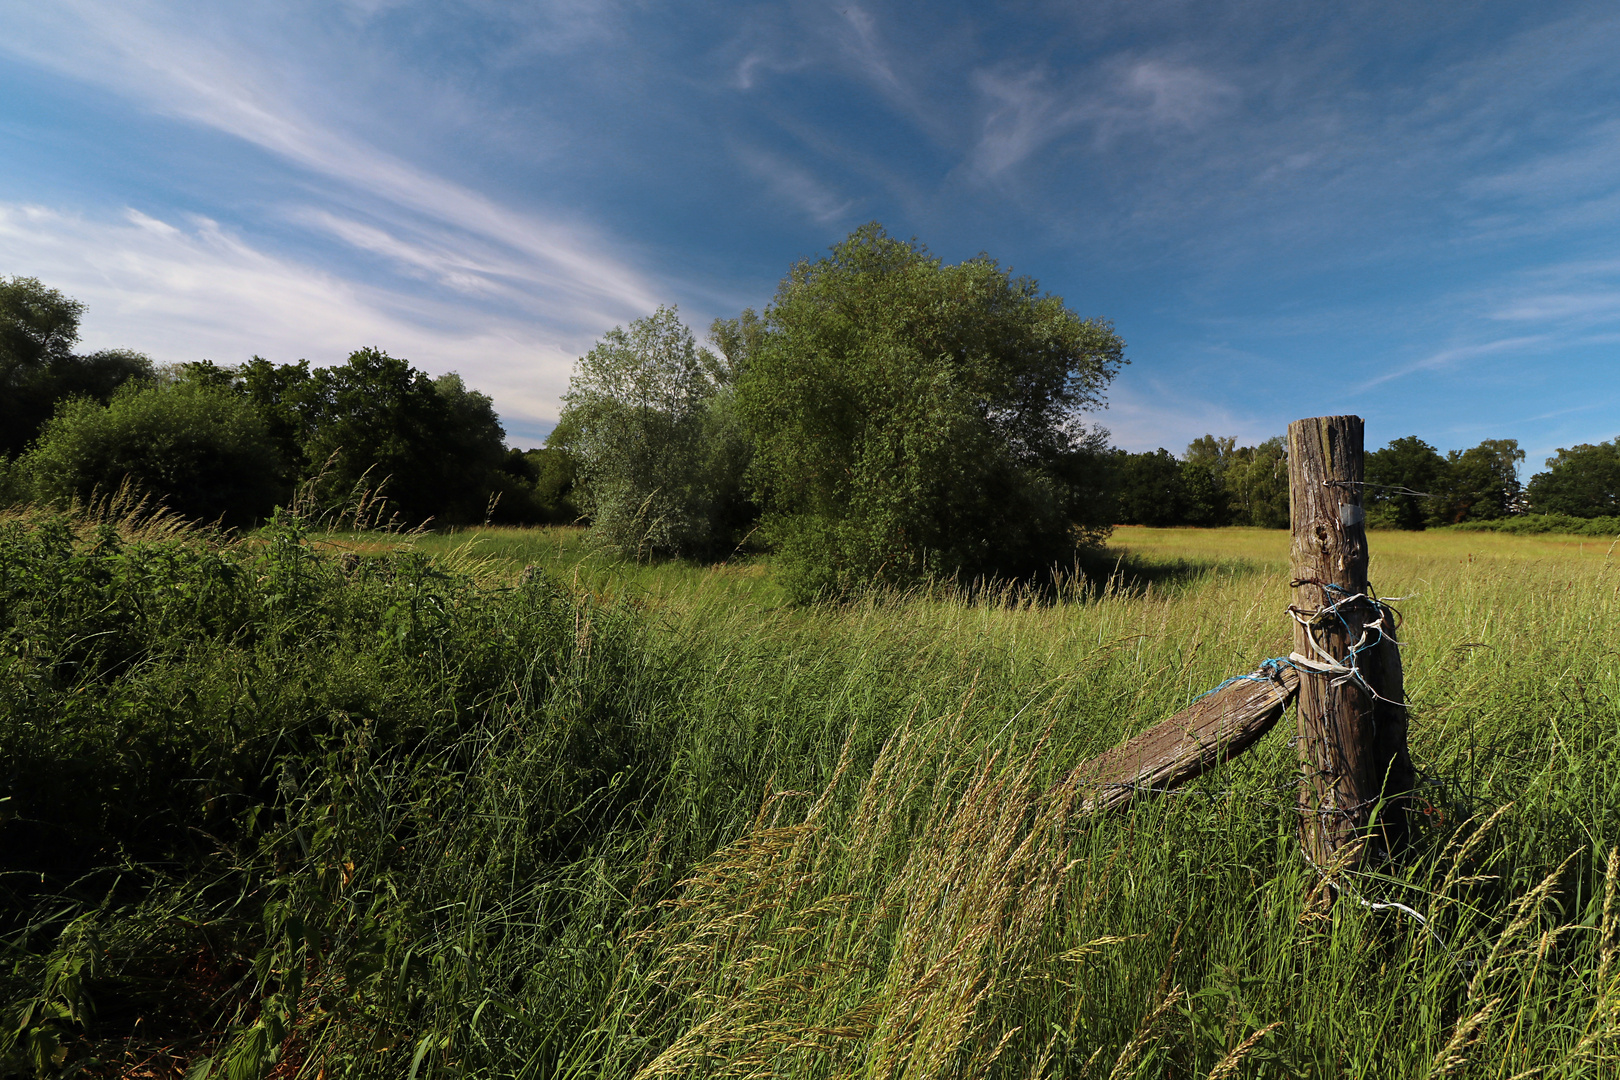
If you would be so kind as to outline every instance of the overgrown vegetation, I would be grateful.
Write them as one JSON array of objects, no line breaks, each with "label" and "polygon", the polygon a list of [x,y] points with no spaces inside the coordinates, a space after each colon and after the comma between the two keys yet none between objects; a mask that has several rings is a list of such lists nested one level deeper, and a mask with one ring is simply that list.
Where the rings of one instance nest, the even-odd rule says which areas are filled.
[{"label": "overgrown vegetation", "polygon": [[1615,1067],[1620,1000],[1620,775],[1614,772],[1620,693],[1609,639],[1620,615],[1615,560],[1545,540],[1432,532],[1374,552],[1373,576],[1387,592],[1421,592],[1403,605],[1414,754],[1428,775],[1419,838],[1400,864],[1357,876],[1305,866],[1294,837],[1294,752],[1281,735],[1181,795],[1100,820],[1077,819],[1060,779],[1070,766],[1286,646],[1287,577],[1271,532],[1143,533],[1142,576],[1070,580],[1059,594],[876,593],[843,608],[783,608],[759,588],[768,563],[709,569],[615,563],[561,531],[465,537],[318,536],[288,516],[242,540],[163,525],[30,515],[0,525],[0,729],[3,1054],[14,1073],[450,1076],[1249,1076],[1598,1075]]}]

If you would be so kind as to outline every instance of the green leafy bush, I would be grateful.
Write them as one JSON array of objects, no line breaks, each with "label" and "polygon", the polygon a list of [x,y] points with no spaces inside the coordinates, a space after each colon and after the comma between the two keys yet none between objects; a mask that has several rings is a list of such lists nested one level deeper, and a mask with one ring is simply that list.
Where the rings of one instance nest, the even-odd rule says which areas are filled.
[{"label": "green leafy bush", "polygon": [[127,483],[137,491],[158,498],[172,511],[190,519],[244,526],[268,516],[282,492],[275,483],[278,461],[261,419],[249,403],[224,390],[185,381],[153,384],[126,383],[105,406],[87,397],[66,401],[43,429],[38,442],[16,465],[35,498],[49,502],[90,501],[97,493],[107,496]]},{"label": "green leafy bush", "polygon": [[103,350],[87,356],[72,353],[85,305],[29,277],[0,277],[0,455],[20,453],[33,441],[58,404],[72,397],[89,397],[105,404],[119,387],[132,379],[147,379],[153,374],[153,366],[146,356],[126,349]]},{"label": "green leafy bush", "polygon": [[1553,513],[1533,513],[1491,520],[1469,521],[1447,527],[1461,531],[1481,531],[1498,532],[1516,535],[1561,534],[1606,537],[1620,536],[1620,517],[1582,517]]}]

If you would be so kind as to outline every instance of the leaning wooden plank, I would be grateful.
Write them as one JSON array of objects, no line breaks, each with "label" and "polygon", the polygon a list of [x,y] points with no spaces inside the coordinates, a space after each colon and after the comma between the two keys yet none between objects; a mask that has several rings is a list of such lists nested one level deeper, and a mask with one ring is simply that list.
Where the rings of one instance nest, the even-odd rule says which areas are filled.
[{"label": "leaning wooden plank", "polygon": [[1273,675],[1238,680],[1196,701],[1193,705],[1124,743],[1073,769],[1064,782],[1078,790],[1082,813],[1121,807],[1138,794],[1171,789],[1199,776],[1250,747],[1273,726],[1299,691],[1299,675],[1292,667],[1282,667]]}]

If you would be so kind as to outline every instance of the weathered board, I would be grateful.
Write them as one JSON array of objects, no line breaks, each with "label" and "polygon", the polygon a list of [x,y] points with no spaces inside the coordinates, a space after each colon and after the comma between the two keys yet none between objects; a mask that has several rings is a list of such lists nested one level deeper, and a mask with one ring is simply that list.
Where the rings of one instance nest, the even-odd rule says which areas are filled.
[{"label": "weathered board", "polygon": [[1101,811],[1123,806],[1136,796],[1172,789],[1195,778],[1248,748],[1274,726],[1298,691],[1299,674],[1285,666],[1273,678],[1239,680],[1196,701],[1190,707],[1074,769],[1064,781],[1078,788],[1081,812]]}]

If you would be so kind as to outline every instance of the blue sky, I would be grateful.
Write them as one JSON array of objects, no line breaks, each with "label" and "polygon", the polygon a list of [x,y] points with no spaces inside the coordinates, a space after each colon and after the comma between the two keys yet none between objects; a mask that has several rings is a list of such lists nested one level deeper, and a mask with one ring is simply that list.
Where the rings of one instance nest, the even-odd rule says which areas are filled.
[{"label": "blue sky", "polygon": [[470,0],[187,3],[0,0],[0,273],[35,276],[86,302],[85,347],[133,346],[160,360],[339,362],[352,348],[376,344],[436,374],[453,369],[493,396],[515,444],[534,445],[554,421],[573,361],[604,331],[672,302],[693,327],[766,303],[786,269],[872,219],[953,261],[985,251],[1089,315],[1113,319],[1131,357],[1098,419],[1125,448],[1178,450],[1205,431],[1258,442],[1300,416],[1352,411],[1367,418],[1369,447],[1413,433],[1444,449],[1517,437],[1533,472],[1554,448],[1620,435],[1620,8],[1612,3],[1196,3],[1190,2],[681,4]]}]

